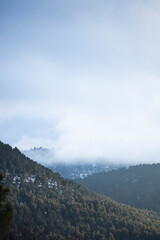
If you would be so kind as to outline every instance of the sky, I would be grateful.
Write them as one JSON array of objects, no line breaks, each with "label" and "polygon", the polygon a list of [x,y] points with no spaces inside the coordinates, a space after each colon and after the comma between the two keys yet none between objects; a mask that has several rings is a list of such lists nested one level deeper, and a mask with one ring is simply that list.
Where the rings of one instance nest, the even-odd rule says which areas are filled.
[{"label": "sky", "polygon": [[4,0],[0,0],[0,115],[0,140],[22,150],[38,147],[52,148],[55,158],[72,160],[84,158],[86,159],[102,158],[134,163],[155,162],[160,162],[160,66],[160,0],[154,0],[114,0],[80,0]]}]

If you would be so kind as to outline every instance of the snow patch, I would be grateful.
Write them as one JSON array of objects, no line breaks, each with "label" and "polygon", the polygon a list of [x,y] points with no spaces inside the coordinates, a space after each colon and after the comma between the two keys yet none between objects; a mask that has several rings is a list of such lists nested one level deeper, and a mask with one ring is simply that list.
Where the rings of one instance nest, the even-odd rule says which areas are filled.
[{"label": "snow patch", "polygon": [[30,176],[32,177],[28,177],[23,181],[29,183],[30,182],[34,183],[36,178],[36,176],[34,175]]},{"label": "snow patch", "polygon": [[17,181],[20,181],[20,177],[16,175],[16,176],[13,177],[13,184],[16,184]]},{"label": "snow patch", "polygon": [[53,188],[55,186],[57,190],[58,188],[57,189],[58,183],[56,181],[54,182],[53,183],[51,179],[48,179],[48,188]]}]

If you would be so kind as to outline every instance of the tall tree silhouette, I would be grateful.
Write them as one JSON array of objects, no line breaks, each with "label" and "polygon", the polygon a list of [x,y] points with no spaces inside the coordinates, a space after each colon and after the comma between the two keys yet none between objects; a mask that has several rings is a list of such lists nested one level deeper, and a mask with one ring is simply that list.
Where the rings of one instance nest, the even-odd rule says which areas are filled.
[{"label": "tall tree silhouette", "polygon": [[[0,187],[0,240],[6,240],[8,238],[8,234],[9,228],[13,218],[13,212],[11,204],[8,200],[8,202],[6,202],[6,198],[10,190],[9,189],[4,187],[1,184]],[[0,181],[4,180],[3,179],[3,177],[1,173],[0,175]]]}]

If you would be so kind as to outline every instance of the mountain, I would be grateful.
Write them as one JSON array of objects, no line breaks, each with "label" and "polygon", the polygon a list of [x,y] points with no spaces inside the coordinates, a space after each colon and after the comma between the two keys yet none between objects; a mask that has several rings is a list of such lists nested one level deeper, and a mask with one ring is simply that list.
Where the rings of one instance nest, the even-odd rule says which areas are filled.
[{"label": "mountain", "polygon": [[130,167],[127,169],[124,168],[106,173],[107,172],[99,173],[95,174],[86,178],[77,180],[78,183],[80,183],[92,191],[102,194],[104,194],[109,197],[118,202],[130,205],[137,208],[143,209],[147,209],[156,211],[160,213],[160,164],[145,164],[143,165],[139,165]]},{"label": "mountain", "polygon": [[80,163],[75,163],[69,164],[65,163],[61,163],[48,166],[53,172],[57,172],[59,173],[65,178],[74,180],[80,178],[82,179],[95,173],[97,173],[105,171],[107,172],[112,170],[113,169],[118,169],[119,166],[103,163],[89,163],[81,162],[83,163],[78,162]]},{"label": "mountain", "polygon": [[79,162],[75,161],[75,163],[64,163],[62,162],[60,163],[55,160],[54,154],[53,150],[52,150],[45,148],[39,147],[41,148],[35,148],[28,150],[22,151],[25,155],[31,159],[44,165],[49,168],[54,172],[57,172],[61,174],[61,176],[65,178],[75,180],[73,179],[83,178],[93,174],[105,171],[107,172],[112,170],[113,169],[117,169],[123,166],[122,164],[118,164],[116,165],[110,162],[106,163],[105,163],[103,159],[98,159],[93,163],[87,163],[89,162],[83,160],[79,160]]},{"label": "mountain", "polygon": [[49,240],[53,239],[60,240],[94,240],[98,239],[105,240],[156,240],[160,239],[160,216],[153,211],[141,210],[136,209],[129,206],[117,203],[108,198],[89,191],[79,184],[70,180],[63,179],[59,174],[55,173],[41,165],[36,163],[23,155],[17,148],[12,149],[9,145],[4,144],[0,141],[0,170],[4,176],[3,184],[10,188],[10,193],[9,198],[12,204],[14,215],[14,219],[11,227],[9,239],[16,240],[27,240],[31,239],[40,240],[44,239]]}]

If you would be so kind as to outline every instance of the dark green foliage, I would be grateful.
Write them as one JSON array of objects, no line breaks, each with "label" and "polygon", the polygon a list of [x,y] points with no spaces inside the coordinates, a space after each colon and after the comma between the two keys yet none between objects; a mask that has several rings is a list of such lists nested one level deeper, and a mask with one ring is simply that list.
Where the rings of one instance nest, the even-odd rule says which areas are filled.
[{"label": "dark green foliage", "polygon": [[[8,194],[9,190],[10,189],[3,187],[1,184],[0,186],[0,240],[6,240],[8,236],[8,234],[9,228],[13,218],[13,213],[12,209],[11,204],[10,202],[5,202],[5,200]],[[3,179],[3,177],[1,173],[0,175],[0,181],[4,180]]]},{"label": "dark green foliage", "polygon": [[55,174],[50,170],[34,162],[27,158],[16,149],[12,149],[11,147],[0,142],[0,170],[5,174],[4,185],[11,188],[10,198],[13,203],[14,211],[14,221],[11,228],[10,239],[21,240],[32,239],[39,240],[43,239],[48,240],[101,240],[156,240],[160,240],[160,218],[155,212],[137,210],[129,206],[117,203],[106,197],[92,193],[80,185],[72,181],[63,179],[59,174]]},{"label": "dark green foliage", "polygon": [[118,202],[124,203],[141,209],[147,209],[156,211],[160,213],[160,164],[144,164],[146,165],[141,165],[130,167],[127,169],[123,168],[118,170],[115,170],[110,172],[98,173],[83,179],[75,180],[92,191],[108,196],[114,200]]}]

